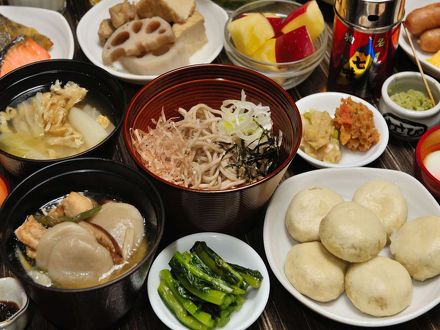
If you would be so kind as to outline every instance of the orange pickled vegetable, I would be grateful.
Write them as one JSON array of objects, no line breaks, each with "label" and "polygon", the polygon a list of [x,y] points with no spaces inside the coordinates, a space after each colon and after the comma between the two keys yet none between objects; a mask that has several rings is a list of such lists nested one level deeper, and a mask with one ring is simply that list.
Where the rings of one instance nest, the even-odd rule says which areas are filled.
[{"label": "orange pickled vegetable", "polygon": [[1,176],[0,177],[0,206],[2,205],[7,196],[9,192],[9,187],[7,183],[5,178]]}]

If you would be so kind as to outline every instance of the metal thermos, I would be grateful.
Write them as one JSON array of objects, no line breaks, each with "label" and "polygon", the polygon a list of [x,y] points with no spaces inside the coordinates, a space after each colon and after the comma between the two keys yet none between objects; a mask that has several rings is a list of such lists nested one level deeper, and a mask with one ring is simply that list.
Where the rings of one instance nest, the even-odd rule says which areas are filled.
[{"label": "metal thermos", "polygon": [[398,44],[400,25],[404,16],[404,10],[405,0],[336,0],[334,6],[334,12],[333,43],[329,71],[328,90],[346,92],[363,97],[370,95],[378,95],[385,79],[391,74],[394,54]]}]

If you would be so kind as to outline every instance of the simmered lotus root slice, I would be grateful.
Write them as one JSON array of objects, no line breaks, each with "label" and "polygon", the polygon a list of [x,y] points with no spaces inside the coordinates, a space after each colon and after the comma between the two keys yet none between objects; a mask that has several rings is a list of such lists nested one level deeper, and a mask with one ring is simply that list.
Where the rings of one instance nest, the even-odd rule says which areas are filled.
[{"label": "simmered lotus root slice", "polygon": [[108,65],[122,57],[131,56],[137,56],[163,48],[166,44],[174,43],[175,39],[175,36],[169,23],[159,17],[153,17],[140,20],[131,21],[118,28],[109,38],[106,42],[102,54],[103,64]]}]

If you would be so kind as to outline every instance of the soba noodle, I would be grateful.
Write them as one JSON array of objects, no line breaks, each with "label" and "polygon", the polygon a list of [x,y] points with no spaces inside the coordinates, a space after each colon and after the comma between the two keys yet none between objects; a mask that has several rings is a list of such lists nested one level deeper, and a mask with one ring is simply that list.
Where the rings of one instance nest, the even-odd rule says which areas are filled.
[{"label": "soba noodle", "polygon": [[[147,132],[137,129],[131,129],[131,135],[132,141],[143,162],[149,170],[167,181],[186,187],[208,190],[222,190],[240,186],[249,182],[243,173],[244,169],[232,166],[236,161],[234,152],[229,152],[231,146],[239,145],[244,139],[247,146],[261,142],[263,133],[272,128],[269,108],[246,101],[244,94],[241,100],[229,100],[224,102],[221,110],[212,109],[205,104],[197,104],[187,111],[181,107],[178,111],[182,117],[181,121],[173,118],[167,120],[163,112],[157,121],[153,121],[155,128],[149,128]],[[267,142],[267,138],[263,136],[263,140]]]}]

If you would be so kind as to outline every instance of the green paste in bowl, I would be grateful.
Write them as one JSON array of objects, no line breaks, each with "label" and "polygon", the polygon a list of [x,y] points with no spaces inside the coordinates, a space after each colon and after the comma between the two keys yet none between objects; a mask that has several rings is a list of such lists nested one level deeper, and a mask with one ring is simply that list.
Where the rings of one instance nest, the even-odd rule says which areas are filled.
[{"label": "green paste in bowl", "polygon": [[424,111],[430,109],[434,106],[429,98],[423,92],[412,89],[407,90],[409,91],[404,91],[392,94],[392,91],[390,96],[391,100],[402,107],[406,109],[418,111]]}]

